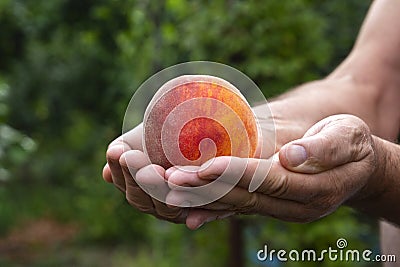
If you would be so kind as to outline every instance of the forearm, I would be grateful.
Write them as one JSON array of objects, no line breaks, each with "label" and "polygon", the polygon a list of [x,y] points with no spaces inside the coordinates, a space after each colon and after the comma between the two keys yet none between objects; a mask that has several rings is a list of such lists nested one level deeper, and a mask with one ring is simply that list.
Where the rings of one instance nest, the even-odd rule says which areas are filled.
[{"label": "forearm", "polygon": [[[294,120],[305,130],[319,120],[330,115],[341,113],[348,113],[358,116],[368,124],[372,132],[376,135],[389,140],[396,140],[400,126],[400,108],[398,108],[400,100],[400,30],[400,0],[376,0],[372,6],[365,20],[353,50],[343,63],[334,70],[326,79],[301,86],[272,100],[270,106],[275,119],[279,124],[281,120]],[[299,132],[295,138],[302,137]]]},{"label": "forearm", "polygon": [[274,99],[270,99],[270,106],[277,128],[277,134],[282,133],[285,129],[280,129],[288,120],[291,124],[295,123],[298,128],[302,128],[302,132],[297,132],[295,138],[301,138],[306,131],[317,122],[326,117],[336,114],[352,114],[361,118],[365,121],[372,121],[375,113],[370,107],[374,102],[372,94],[366,90],[362,90],[356,86],[352,80],[347,77],[342,78],[327,78],[322,80],[311,82],[296,88]]},{"label": "forearm", "polygon": [[[359,100],[369,99],[368,108],[373,112],[361,112],[354,110],[356,115],[363,118],[369,125],[373,133],[386,139],[394,140],[398,136],[400,118],[400,110],[397,105],[400,101],[400,31],[400,1],[396,0],[377,0],[373,2],[361,29],[355,45],[352,51],[345,61],[334,71],[328,77],[328,79],[335,79],[347,77],[353,80],[363,98]],[[350,113],[354,113],[350,105]]]},{"label": "forearm", "polygon": [[382,140],[396,141],[400,127],[400,31],[400,0],[376,0],[372,6],[360,32],[358,39],[350,55],[325,79],[307,84],[290,91],[270,101],[270,107],[275,121],[278,149],[284,144],[295,139],[301,138],[307,129],[320,120],[334,114],[346,113],[356,115],[367,123],[373,134],[383,138],[373,137],[379,156],[377,164],[379,172],[373,175],[368,185],[346,204],[375,216],[384,218],[399,225],[400,221],[400,208],[394,203],[400,203],[400,147],[393,143]]},{"label": "forearm", "polygon": [[377,70],[380,76],[386,74],[374,68],[374,64],[377,64],[383,66],[387,69],[400,69],[400,55],[399,51],[400,47],[400,33],[399,35],[400,22],[399,18],[400,14],[400,1],[396,0],[374,0],[361,29],[355,45],[353,51],[365,50],[368,54],[366,63],[374,63],[365,65],[364,68],[370,70],[369,74],[373,77]]},{"label": "forearm", "polygon": [[274,99],[270,100],[270,106],[275,120],[279,121],[287,119],[291,121],[295,120],[298,124],[306,129],[321,119],[334,114],[352,114],[361,118],[368,124],[373,134],[392,141],[396,140],[400,126],[400,70],[393,69],[389,66],[376,66],[377,72],[380,71],[383,73],[373,77],[367,68],[362,69],[367,63],[362,61],[367,58],[367,54],[361,55],[363,51],[359,51],[360,55],[352,56],[325,79],[307,84],[299,87]]}]

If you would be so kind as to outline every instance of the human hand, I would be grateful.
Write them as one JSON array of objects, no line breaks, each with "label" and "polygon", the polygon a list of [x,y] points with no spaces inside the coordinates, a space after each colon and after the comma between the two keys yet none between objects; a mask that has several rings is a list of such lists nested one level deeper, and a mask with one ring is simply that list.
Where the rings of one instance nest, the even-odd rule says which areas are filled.
[{"label": "human hand", "polygon": [[[361,194],[365,194],[364,189],[376,171],[377,152],[368,127],[360,118],[349,115],[336,115],[327,118],[317,123],[307,131],[303,138],[291,142],[283,146],[274,157],[267,159],[243,159],[228,157],[215,158],[213,162],[206,168],[200,168],[198,172],[190,173],[175,169],[167,170],[167,178],[172,189],[178,185],[198,186],[204,184],[204,181],[211,181],[222,175],[227,176],[237,175],[243,167],[244,173],[236,187],[217,201],[200,208],[212,210],[221,210],[221,204],[228,206],[227,211],[238,213],[267,215],[287,221],[304,222],[312,221],[331,213],[346,201]],[[203,197],[206,201],[209,196],[193,196],[181,189],[179,191],[173,190],[167,195],[167,201],[178,205],[195,197]],[[249,192],[248,188],[252,179],[263,179],[262,185],[253,192]],[[197,214],[193,214],[191,220],[195,221],[200,225],[210,218]],[[217,193],[228,186],[221,183],[216,183],[214,191],[209,194]],[[264,167],[272,163],[269,173]],[[236,164],[228,164],[233,160]]]},{"label": "human hand", "polygon": [[[104,180],[115,185],[125,196],[129,204],[142,212],[150,214],[160,219],[178,223],[186,223],[189,227],[194,229],[196,226],[190,219],[186,220],[187,216],[191,211],[186,208],[167,206],[165,203],[165,199],[170,190],[165,181],[165,170],[161,166],[149,163],[147,156],[142,151],[142,123],[140,125],[111,142],[106,152],[107,162],[103,170],[103,176]],[[215,218],[230,215],[232,212],[221,211],[197,210],[192,211],[202,216]],[[157,199],[151,196],[157,194]]]},{"label": "human hand", "polygon": [[160,166],[156,165],[151,165],[144,153],[142,151],[142,125],[140,125],[114,140],[109,146],[106,153],[107,163],[103,170],[103,178],[108,182],[112,183],[123,193],[124,193],[129,204],[142,212],[151,214],[158,218],[178,223],[184,222],[187,215],[184,209],[176,207],[168,207],[163,202],[153,198],[144,191],[144,189],[152,187],[156,188],[160,192],[160,196],[168,194],[169,189],[164,182],[164,174],[165,170]]}]

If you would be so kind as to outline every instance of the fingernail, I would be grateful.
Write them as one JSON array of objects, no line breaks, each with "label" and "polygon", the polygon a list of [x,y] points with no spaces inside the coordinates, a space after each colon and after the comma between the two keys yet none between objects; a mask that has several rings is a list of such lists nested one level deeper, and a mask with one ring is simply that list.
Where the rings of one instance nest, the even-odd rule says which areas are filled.
[{"label": "fingernail", "polygon": [[172,168],[167,169],[165,173],[165,178],[168,180],[170,176],[174,173],[176,169],[172,167]]},{"label": "fingernail", "polygon": [[294,145],[289,145],[286,150],[286,158],[288,162],[292,167],[296,167],[303,163],[307,160],[307,154],[305,149],[303,146],[292,144]]}]

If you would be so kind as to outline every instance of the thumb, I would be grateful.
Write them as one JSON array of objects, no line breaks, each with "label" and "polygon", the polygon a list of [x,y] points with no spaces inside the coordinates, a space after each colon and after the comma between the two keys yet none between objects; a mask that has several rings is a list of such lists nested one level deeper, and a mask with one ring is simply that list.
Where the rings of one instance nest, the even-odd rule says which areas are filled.
[{"label": "thumb", "polygon": [[368,127],[359,119],[353,116],[343,117],[336,116],[333,118],[329,117],[313,126],[303,138],[291,142],[283,146],[279,152],[279,159],[282,166],[289,170],[302,173],[319,173],[339,166],[347,163],[361,160],[368,154],[368,136],[370,136]]}]

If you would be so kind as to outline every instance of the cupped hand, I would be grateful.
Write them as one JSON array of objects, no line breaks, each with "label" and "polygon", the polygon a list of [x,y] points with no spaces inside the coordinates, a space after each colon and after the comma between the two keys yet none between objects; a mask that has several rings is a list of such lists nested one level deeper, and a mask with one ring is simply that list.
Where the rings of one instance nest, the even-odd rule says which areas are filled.
[{"label": "cupped hand", "polygon": [[158,218],[178,223],[185,222],[187,214],[184,209],[176,207],[169,207],[161,201],[153,198],[144,191],[149,188],[156,189],[160,196],[167,194],[169,190],[165,183],[164,178],[165,170],[160,166],[151,164],[145,155],[142,151],[142,125],[140,125],[114,140],[109,146],[106,153],[107,163],[103,170],[103,178],[108,182],[112,183],[123,193],[124,193],[129,204],[142,212],[151,214]]},{"label": "cupped hand", "polygon": [[[302,138],[291,142],[285,145],[272,157],[268,159],[242,159],[230,157],[223,157],[215,158],[207,168],[201,168],[196,172],[187,172],[174,168],[167,171],[167,176],[170,187],[174,189],[176,185],[195,186],[203,185],[205,181],[213,181],[219,176],[233,177],[244,171],[238,183],[230,192],[223,196],[216,202],[212,202],[201,207],[202,209],[219,211],[224,210],[236,213],[268,215],[282,220],[298,222],[307,222],[316,220],[333,212],[346,201],[360,194],[366,186],[376,171],[377,152],[369,128],[361,119],[351,115],[336,115],[324,119],[310,128]],[[171,190],[167,196],[169,202],[179,204],[194,197],[208,199],[211,195],[193,196],[190,191],[186,192],[181,188],[177,190]],[[195,221],[200,225],[211,219],[203,214],[191,213],[187,219]],[[216,194],[230,185],[219,183],[217,179],[213,190],[208,194]],[[261,185],[253,192],[249,192],[249,186],[254,179],[262,181]]]},{"label": "cupped hand", "polygon": [[142,133],[143,129],[142,124],[114,140],[108,147],[106,154],[107,162],[103,170],[103,176],[104,180],[115,185],[125,196],[129,204],[142,212],[150,214],[160,219],[176,223],[186,223],[189,228],[194,229],[198,227],[197,219],[187,218],[192,211],[199,215],[214,219],[227,216],[232,212],[223,211],[201,210],[183,208],[166,205],[165,199],[170,190],[165,180],[165,171],[163,167],[150,163],[148,158],[142,150]]}]

